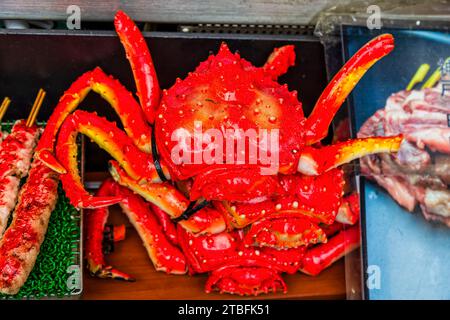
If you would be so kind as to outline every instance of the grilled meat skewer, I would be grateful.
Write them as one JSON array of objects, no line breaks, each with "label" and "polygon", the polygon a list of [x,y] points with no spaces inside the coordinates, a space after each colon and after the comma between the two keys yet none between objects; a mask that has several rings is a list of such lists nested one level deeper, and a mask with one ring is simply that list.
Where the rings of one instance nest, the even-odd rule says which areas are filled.
[{"label": "grilled meat skewer", "polygon": [[14,212],[13,220],[10,226],[6,231],[0,241],[0,293],[9,294],[16,294],[25,282],[34,266],[47,230],[49,218],[51,213],[54,209],[57,200],[58,174],[51,170],[35,157],[26,182],[20,192],[17,206]]},{"label": "grilled meat skewer", "polygon": [[33,152],[41,130],[37,126],[27,127],[24,120],[18,120],[15,124],[11,132],[0,144],[0,236],[3,234],[6,228],[9,216],[16,203],[19,190],[20,180],[27,176],[29,170]]},{"label": "grilled meat skewer", "polygon": [[[33,155],[33,152],[40,134],[41,130],[34,124],[41,105],[46,94],[44,90],[40,89],[37,95],[27,120],[18,120],[14,125],[9,135],[0,143],[0,239],[6,228],[11,211],[14,209],[19,191],[20,180],[27,176]],[[0,108],[0,120],[2,119],[11,101],[6,97]]]}]

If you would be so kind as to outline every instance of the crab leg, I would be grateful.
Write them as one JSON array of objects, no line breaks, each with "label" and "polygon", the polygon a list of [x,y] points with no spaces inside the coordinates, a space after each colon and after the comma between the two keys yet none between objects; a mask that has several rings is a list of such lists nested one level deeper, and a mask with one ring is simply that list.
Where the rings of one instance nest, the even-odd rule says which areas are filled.
[{"label": "crab leg", "polygon": [[143,112],[139,105],[128,91],[116,80],[106,74],[98,67],[93,70],[85,73],[77,79],[63,95],[47,123],[46,128],[40,140],[36,149],[38,156],[47,166],[60,173],[65,173],[65,169],[55,158],[53,154],[54,150],[54,143],[59,129],[64,121],[71,112],[75,110],[91,90],[96,92],[109,102],[120,118],[128,135],[139,149],[147,153],[151,153],[151,129],[145,120]]},{"label": "crab leg", "polygon": [[[110,278],[127,281],[134,281],[133,277],[114,268],[106,264],[103,253],[103,240],[105,227],[109,214],[108,208],[104,207],[86,211],[86,233],[87,233],[85,246],[87,266],[92,276],[93,275],[102,278]],[[107,179],[101,185],[96,194],[97,197],[109,197],[115,194],[115,184],[113,180]]]},{"label": "crab leg", "polygon": [[[150,210],[149,205],[143,199],[127,189],[121,187],[111,179],[106,179],[96,195],[101,196],[120,195],[123,200],[119,203],[122,209],[138,232],[157,271],[162,271],[174,274],[185,274],[187,269],[185,258],[178,248],[173,245],[166,236],[157,219]],[[131,281],[133,280],[130,276],[111,267],[107,267],[104,259],[102,250],[103,232],[108,216],[108,208],[100,208],[88,213],[87,219],[88,237],[86,243],[88,266],[92,274],[104,278],[113,278]]]},{"label": "crab leg", "polygon": [[171,220],[169,215],[157,206],[151,203],[149,203],[151,211],[152,211],[158,220],[162,228],[164,233],[167,237],[170,242],[175,245],[178,245],[178,238],[177,233],[176,226]]},{"label": "crab leg", "polygon": [[160,88],[158,82],[157,76],[151,56],[147,45],[141,33],[132,20],[124,12],[119,10],[116,14],[114,21],[115,29],[126,52],[126,55],[131,65],[141,106],[149,123],[154,123],[155,111],[159,104],[160,96]]},{"label": "crab leg", "polygon": [[327,135],[329,126],[337,111],[347,97],[368,69],[372,66],[379,60],[391,52],[394,47],[394,40],[391,34],[384,34],[379,36],[367,43],[356,53],[351,58],[333,78],[319,98],[313,110],[306,123],[306,144],[311,145],[320,141]]},{"label": "crab leg", "polygon": [[154,109],[159,105],[160,91],[156,75],[151,57],[142,35],[129,17],[120,10],[115,16],[115,24],[116,30],[124,47],[132,67],[139,98],[144,110],[140,107],[131,94],[118,81],[107,75],[98,67],[91,71],[87,72],[77,79],[63,95],[47,123],[46,129],[38,145],[37,150],[40,159],[54,170],[60,173],[64,173],[65,169],[55,158],[53,154],[56,135],[65,118],[81,103],[88,93],[92,90],[98,93],[111,104],[120,118],[126,131],[138,148],[147,153],[151,153],[151,129],[145,119],[153,123],[154,115]]},{"label": "crab leg", "polygon": [[119,194],[123,195],[123,200],[120,205],[139,234],[150,257],[157,271],[161,271],[173,274],[185,274],[187,271],[187,264],[186,259],[181,251],[168,240],[163,230],[159,224],[157,219],[151,211],[147,203],[142,198],[126,188],[119,187]]},{"label": "crab leg", "polygon": [[308,251],[303,258],[300,271],[309,275],[315,276],[348,253],[359,247],[360,243],[360,233],[359,226],[357,225],[341,231],[338,234],[330,238],[327,243],[316,246]]},{"label": "crab leg", "polygon": [[320,225],[321,229],[325,232],[327,238],[330,238],[335,235],[344,228],[344,224],[343,224],[336,221],[333,224],[329,225],[324,224]]},{"label": "crab leg", "polygon": [[67,195],[73,205],[77,207],[92,208],[113,204],[121,200],[117,197],[103,197],[99,198],[93,197],[85,190],[78,172],[77,155],[78,148],[76,142],[77,133],[85,134],[115,158],[121,165],[130,177],[139,183],[160,181],[153,164],[150,155],[141,151],[133,144],[131,139],[122,131],[117,128],[114,124],[96,115],[84,111],[78,110],[67,118],[61,128],[58,140],[56,151],[59,160],[67,171],[67,173],[61,175],[61,180]]},{"label": "crab leg", "polygon": [[386,152],[395,152],[399,150],[403,138],[400,134],[399,136],[387,137],[365,138],[356,139],[319,148],[307,147],[303,150],[299,160],[297,170],[301,173],[307,175],[319,175],[332,169],[356,159],[367,155]]},{"label": "crab leg", "polygon": [[189,202],[180,191],[175,188],[168,182],[160,183],[149,183],[141,184],[128,175],[125,170],[122,169],[116,161],[110,161],[110,172],[114,180],[121,185],[131,189],[148,201],[156,205],[169,215],[172,218],[176,218],[182,215],[188,206]]}]

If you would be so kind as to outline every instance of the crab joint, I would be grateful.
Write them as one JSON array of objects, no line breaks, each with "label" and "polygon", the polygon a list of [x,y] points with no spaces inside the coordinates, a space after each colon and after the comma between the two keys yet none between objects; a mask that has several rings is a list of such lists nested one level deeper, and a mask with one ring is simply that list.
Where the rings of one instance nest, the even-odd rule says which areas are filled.
[{"label": "crab joint", "polygon": [[336,221],[343,224],[354,225],[358,221],[360,216],[359,195],[356,191],[344,198],[344,200],[339,208],[338,213],[336,217]]}]

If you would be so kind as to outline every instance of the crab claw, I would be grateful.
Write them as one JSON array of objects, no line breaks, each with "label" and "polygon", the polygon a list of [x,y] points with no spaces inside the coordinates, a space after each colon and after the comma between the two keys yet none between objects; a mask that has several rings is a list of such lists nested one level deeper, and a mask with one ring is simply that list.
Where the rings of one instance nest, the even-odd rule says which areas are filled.
[{"label": "crab claw", "polygon": [[270,75],[273,80],[276,80],[280,76],[286,73],[289,67],[293,66],[295,63],[296,54],[295,56],[295,47],[292,45],[287,45],[279,48],[275,48],[267,60],[263,67],[264,72],[269,75]]},{"label": "crab claw", "polygon": [[207,281],[205,287],[206,294],[216,290],[223,293],[235,294],[243,296],[253,295],[256,296],[262,293],[276,292],[280,289],[283,293],[287,293],[287,287],[279,273],[272,269],[261,267],[228,267],[226,266],[213,271]]},{"label": "crab claw", "polygon": [[394,39],[392,35],[388,34],[383,34],[366,43],[361,49],[356,52],[334,77],[322,93],[315,106],[306,123],[306,144],[311,145],[321,140],[327,135],[329,126],[337,111],[347,97],[368,69],[379,60],[391,52],[394,47]]},{"label": "crab claw", "polygon": [[397,136],[389,137],[363,138],[350,140],[345,142],[334,144],[319,148],[308,147],[303,150],[299,160],[297,170],[301,173],[307,175],[319,175],[332,169],[367,155],[388,152],[396,152],[398,151],[403,140],[402,134]]},{"label": "crab claw", "polygon": [[109,170],[113,179],[121,185],[131,189],[136,193],[142,196],[143,198],[157,206],[165,212],[172,218],[177,218],[184,213],[188,206],[189,202],[180,191],[179,191],[168,182],[160,183],[140,183],[128,175],[126,171],[122,169],[116,161],[110,161]]},{"label": "crab claw", "polygon": [[359,226],[353,226],[349,228],[341,231],[336,235],[330,238],[327,243],[318,245],[307,251],[302,261],[302,265],[300,271],[306,274],[315,276],[351,251],[359,247],[360,243],[360,233]]},{"label": "crab claw", "polygon": [[140,103],[147,119],[152,124],[155,116],[155,111],[158,106],[160,98],[160,89],[154,65],[147,45],[141,33],[132,20],[123,11],[119,10],[115,16],[114,23],[116,31],[125,50],[127,58],[131,65],[137,89],[137,96],[139,97]]},{"label": "crab claw", "polygon": [[315,224],[306,218],[294,217],[288,214],[280,214],[253,223],[250,228],[244,239],[244,243],[247,245],[253,245],[259,247],[269,247],[277,249],[296,248],[302,246],[324,242],[327,240],[325,233]]},{"label": "crab claw", "polygon": [[68,171],[60,177],[67,195],[73,205],[80,208],[81,207],[93,208],[119,202],[112,199],[97,199],[93,197],[85,190],[80,178],[78,170],[77,156],[78,148],[76,141],[78,132],[85,134],[119,161],[130,176],[139,181],[158,181],[159,178],[153,165],[150,156],[138,149],[127,135],[113,124],[105,119],[84,111],[78,110],[71,115],[64,121],[59,134],[56,153],[59,160],[64,168]]}]

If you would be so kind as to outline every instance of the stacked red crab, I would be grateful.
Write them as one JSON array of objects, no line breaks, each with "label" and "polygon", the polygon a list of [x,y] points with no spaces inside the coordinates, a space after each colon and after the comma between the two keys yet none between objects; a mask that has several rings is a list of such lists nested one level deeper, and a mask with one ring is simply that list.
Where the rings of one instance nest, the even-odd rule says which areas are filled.
[{"label": "stacked red crab", "polygon": [[[112,166],[114,180],[129,187],[157,205],[150,205],[141,198],[110,180],[106,181],[98,193],[101,197],[122,196],[121,207],[138,231],[157,270],[178,274],[187,272],[191,274],[211,272],[206,287],[207,292],[214,290],[243,295],[253,295],[287,289],[280,274],[301,271],[314,276],[360,243],[357,227],[344,231],[343,224],[356,224],[359,214],[357,200],[349,202],[343,198],[344,176],[341,169],[334,169],[317,176],[305,176],[295,172],[300,152],[305,145],[303,127],[305,120],[301,105],[294,92],[290,92],[286,85],[281,85],[275,80],[295,62],[294,46],[286,46],[275,51],[263,68],[256,68],[238,55],[231,53],[224,43],[218,54],[212,55],[184,80],[177,80],[174,86],[164,92],[155,119],[155,133],[159,156],[169,168],[171,178],[186,199],[194,202],[209,201],[208,206],[188,216],[165,211],[164,206],[148,196],[148,188],[125,181],[126,173],[117,166]],[[225,134],[229,129],[279,130],[278,166],[272,175],[261,174],[264,164],[260,158],[252,165],[240,165],[225,162],[231,158],[226,152],[215,158],[218,163],[195,162],[193,158],[178,162],[173,159],[173,150],[178,147],[178,152],[188,154],[195,142],[182,144],[173,139],[173,133],[182,128],[190,138],[195,136],[199,123],[203,132],[213,129]],[[103,208],[88,214],[88,260],[91,272],[100,277],[111,277],[131,280],[131,276],[106,266],[101,251],[102,232],[107,216],[107,210]],[[232,160],[237,160],[239,150],[248,153],[251,146],[246,145],[244,150],[233,149]]]},{"label": "stacked red crab", "polygon": [[[339,166],[364,155],[398,150],[402,137],[357,139],[323,147],[319,141],[325,137],[335,113],[367,69],[393,49],[393,38],[389,35],[382,35],[369,42],[352,57],[325,89],[307,120],[295,93],[276,81],[295,62],[294,46],[285,46],[274,51],[264,66],[258,68],[231,51],[222,43],[219,53],[211,56],[183,80],[179,79],[171,88],[161,93],[152,60],[144,38],[130,18],[119,10],[115,19],[116,29],[131,64],[140,103],[118,82],[97,69],[85,73],[67,90],[50,118],[37,150],[38,156],[44,163],[60,173],[63,187],[72,204],[78,207],[95,209],[88,213],[86,251],[90,271],[97,276],[131,280],[130,276],[107,265],[104,260],[102,250],[103,231],[108,215],[107,205],[119,203],[140,235],[156,269],[175,274],[211,273],[205,289],[244,295],[287,289],[280,274],[301,271],[314,276],[359,244],[358,226],[344,230],[343,224],[356,224],[359,214],[357,196],[344,197],[344,175]],[[78,171],[76,137],[79,132],[86,135],[114,158],[110,163],[111,180],[106,181],[95,198],[85,190]],[[109,102],[121,120],[125,131],[94,113],[74,110],[90,90],[97,92]],[[234,141],[224,149],[222,138],[228,136],[230,129],[244,137],[244,148]],[[244,136],[249,131],[264,134],[257,143]]]}]

